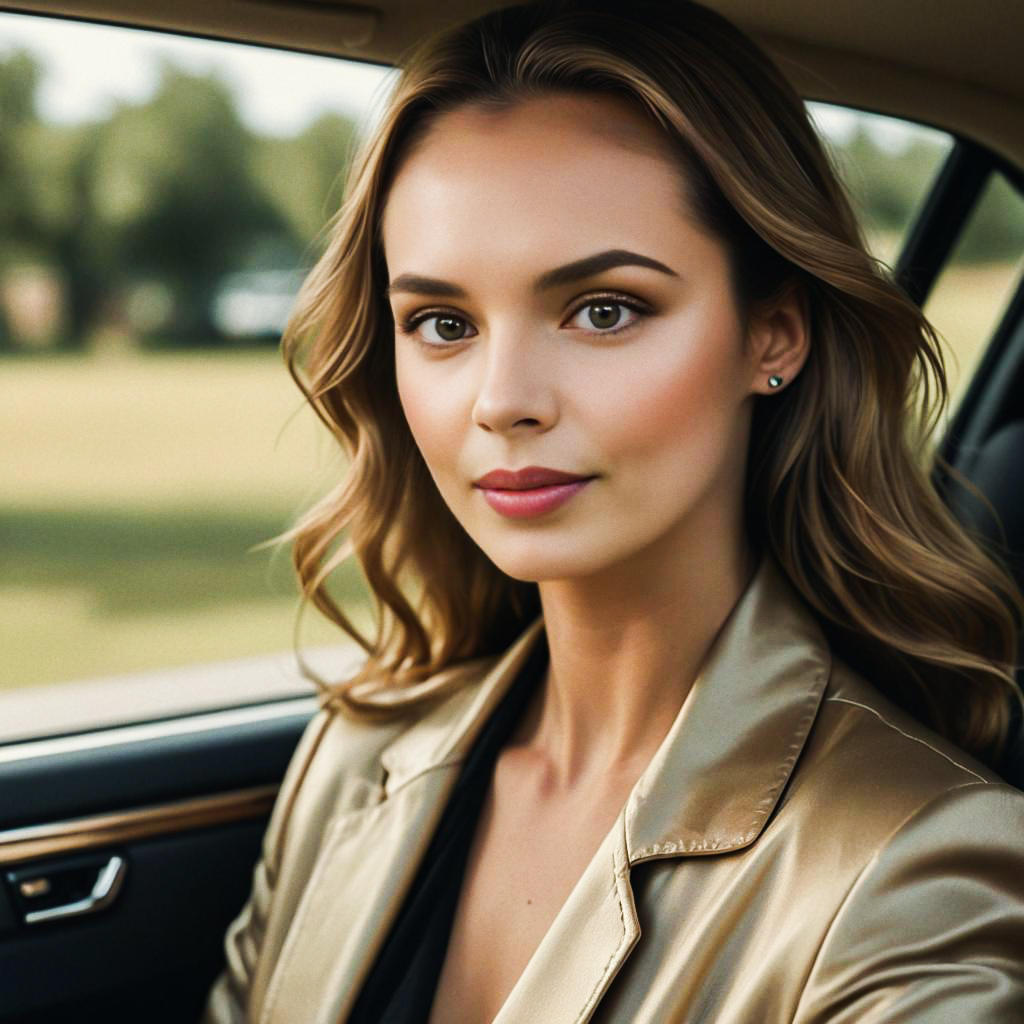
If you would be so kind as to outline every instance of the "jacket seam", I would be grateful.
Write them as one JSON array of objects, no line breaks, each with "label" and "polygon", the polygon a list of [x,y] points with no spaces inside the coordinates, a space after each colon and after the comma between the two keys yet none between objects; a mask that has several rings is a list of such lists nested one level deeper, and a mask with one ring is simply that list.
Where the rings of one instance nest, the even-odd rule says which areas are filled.
[{"label": "jacket seam", "polygon": [[990,780],[986,779],[967,766],[960,763],[922,738],[913,735],[905,731],[887,719],[876,710],[868,705],[839,696],[833,696],[828,698],[832,702],[842,703],[859,708],[872,714],[885,725],[911,741],[921,744],[951,764],[964,771],[983,784],[989,784]]},{"label": "jacket seam", "polygon": [[[465,754],[459,754],[447,757],[435,762],[413,769],[409,774],[402,777],[400,782],[392,788],[384,787],[388,798],[392,798],[414,781],[432,772],[460,765],[465,761]],[[392,776],[397,773],[391,772]]]},{"label": "jacket seam", "polygon": [[[915,807],[893,828],[868,859],[852,881],[845,895],[838,905],[824,933],[815,956],[805,974],[793,1016],[794,1024],[798,1024],[801,1019],[808,983],[817,971],[832,935],[863,881],[877,864],[885,851],[905,828],[925,810],[939,801],[963,789],[989,785],[988,781],[977,776],[978,782],[963,782],[946,789]],[[856,705],[869,710],[874,710],[863,705]],[[845,703],[856,703],[843,699]]]}]

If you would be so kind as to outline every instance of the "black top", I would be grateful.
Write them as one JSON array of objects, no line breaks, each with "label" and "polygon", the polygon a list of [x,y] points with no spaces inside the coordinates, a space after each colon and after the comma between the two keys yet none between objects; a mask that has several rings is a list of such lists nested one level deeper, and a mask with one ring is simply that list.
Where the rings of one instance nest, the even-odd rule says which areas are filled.
[{"label": "black top", "polygon": [[447,950],[471,843],[499,752],[513,733],[546,669],[550,655],[543,629],[517,676],[473,743],[407,896],[348,1017],[348,1024],[424,1024],[428,1019]]}]

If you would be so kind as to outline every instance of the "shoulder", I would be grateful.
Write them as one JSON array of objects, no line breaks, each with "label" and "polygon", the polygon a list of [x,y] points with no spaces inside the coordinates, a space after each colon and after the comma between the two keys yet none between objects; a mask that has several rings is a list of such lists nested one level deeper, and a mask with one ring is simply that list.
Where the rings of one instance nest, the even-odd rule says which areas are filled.
[{"label": "shoulder", "polygon": [[861,676],[837,658],[806,745],[778,809],[780,816],[806,823],[812,831],[826,833],[841,843],[845,877],[852,877],[886,849],[902,857],[910,854],[914,845],[923,854],[938,847],[947,852],[998,843],[1016,859],[1024,875],[1024,793],[1007,784],[990,769],[901,710]]},{"label": "shoulder", "polygon": [[[907,814],[940,795],[963,787],[1004,788],[1011,794],[1018,793],[987,767],[894,704],[880,690],[839,659],[834,659],[830,679],[802,759],[805,779],[828,777],[827,786],[834,795],[853,802],[852,807],[863,809],[865,804],[884,801],[894,815]],[[1024,807],[1024,795],[1018,794]]]},{"label": "shoulder", "polygon": [[819,1021],[1017,1020],[1024,1004],[1024,795],[967,755],[907,715],[841,663],[825,697],[807,753],[817,808],[817,825],[824,834],[834,830],[851,851],[829,925],[808,978],[797,1019]]},{"label": "shoulder", "polygon": [[842,844],[846,878],[851,878],[886,851],[909,856],[912,840],[923,853],[941,846],[947,852],[994,844],[1001,846],[1021,868],[1021,891],[1024,898],[1024,793],[1008,784],[992,770],[897,706],[878,689],[841,659],[833,658],[830,676],[804,748],[777,809],[777,817],[798,822],[815,833],[827,833]]},{"label": "shoulder", "polygon": [[[842,662],[837,662],[797,776],[793,800],[808,812],[801,819],[814,834],[836,838],[843,849],[836,902],[830,908],[831,919],[805,989],[799,1020],[921,1020],[1016,1019],[1024,994],[1024,816],[1024,795],[966,754],[899,709]],[[927,1015],[939,1004],[945,1009],[938,1018]]]},{"label": "shoulder", "polygon": [[[332,817],[380,801],[386,780],[385,759],[390,749],[445,729],[473,698],[491,660],[481,659],[449,669],[445,674],[454,684],[444,695],[427,703],[408,703],[408,694],[396,691],[387,698],[391,713],[378,719],[355,719],[345,714],[330,702],[321,707],[308,722],[290,761],[280,789],[264,844],[266,852],[278,860],[291,834],[307,848],[316,846]],[[360,666],[363,658],[347,667],[346,677],[352,678]],[[435,686],[439,677],[430,677],[420,688]]]}]

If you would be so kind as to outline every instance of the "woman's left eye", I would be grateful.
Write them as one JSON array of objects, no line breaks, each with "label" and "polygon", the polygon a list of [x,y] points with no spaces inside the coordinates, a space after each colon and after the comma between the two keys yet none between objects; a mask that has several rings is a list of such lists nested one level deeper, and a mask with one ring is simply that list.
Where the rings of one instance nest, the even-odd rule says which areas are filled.
[{"label": "woman's left eye", "polygon": [[596,333],[611,334],[631,326],[640,319],[640,311],[634,307],[621,301],[606,299],[590,300],[576,311],[569,322],[573,326]]}]

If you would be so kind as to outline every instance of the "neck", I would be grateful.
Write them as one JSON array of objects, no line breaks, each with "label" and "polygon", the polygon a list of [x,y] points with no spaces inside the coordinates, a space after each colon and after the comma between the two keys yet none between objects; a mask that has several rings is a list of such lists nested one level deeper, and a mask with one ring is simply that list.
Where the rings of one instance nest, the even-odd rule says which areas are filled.
[{"label": "neck", "polygon": [[744,541],[710,547],[706,538],[696,538],[688,551],[674,544],[669,558],[664,550],[652,550],[624,566],[601,572],[600,577],[541,582],[540,593],[550,658],[547,676],[519,731],[518,741],[544,757],[555,788],[567,788],[640,773],[666,735],[694,682],[714,638],[748,584],[754,567],[752,554]]}]

